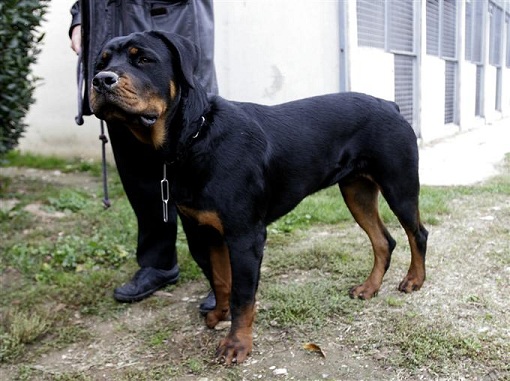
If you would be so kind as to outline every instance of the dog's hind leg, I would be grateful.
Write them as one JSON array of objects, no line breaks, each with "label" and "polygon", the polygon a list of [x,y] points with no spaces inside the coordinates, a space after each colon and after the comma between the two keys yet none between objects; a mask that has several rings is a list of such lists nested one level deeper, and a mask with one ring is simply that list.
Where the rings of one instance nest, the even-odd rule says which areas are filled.
[{"label": "dog's hind leg", "polygon": [[[406,182],[392,181],[387,184],[380,184],[382,193],[391,209],[399,220],[407,235],[411,251],[411,263],[407,274],[399,285],[398,290],[408,293],[421,289],[426,277],[425,260],[427,245],[428,232],[420,221],[419,204],[419,186],[417,177],[412,186],[401,187]],[[407,184],[411,184],[410,180],[411,176],[406,177]]]},{"label": "dog's hind leg", "polygon": [[380,218],[378,210],[378,199],[379,189],[377,184],[368,178],[362,177],[358,177],[348,182],[340,185],[341,192],[348,207],[355,220],[368,235],[372,245],[374,253],[374,265],[372,270],[365,282],[350,289],[349,294],[352,298],[369,299],[376,295],[382,283],[383,277],[390,265],[391,254],[396,244],[395,240],[391,236]]}]

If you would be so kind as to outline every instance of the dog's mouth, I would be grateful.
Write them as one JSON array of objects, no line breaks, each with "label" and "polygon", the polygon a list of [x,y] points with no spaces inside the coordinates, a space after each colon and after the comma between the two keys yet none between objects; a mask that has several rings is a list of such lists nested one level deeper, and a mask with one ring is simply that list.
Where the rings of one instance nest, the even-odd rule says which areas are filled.
[{"label": "dog's mouth", "polygon": [[140,124],[144,126],[144,127],[151,128],[156,122],[158,118],[158,116],[156,115],[141,115],[140,114],[139,119]]}]

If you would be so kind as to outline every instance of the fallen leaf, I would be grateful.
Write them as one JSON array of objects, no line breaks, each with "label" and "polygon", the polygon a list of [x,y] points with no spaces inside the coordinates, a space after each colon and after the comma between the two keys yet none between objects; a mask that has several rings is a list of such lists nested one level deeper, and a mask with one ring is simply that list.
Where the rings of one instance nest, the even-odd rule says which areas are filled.
[{"label": "fallen leaf", "polygon": [[319,355],[325,358],[326,357],[325,354],[319,346],[313,343],[307,343],[303,345],[303,349],[305,349],[305,350],[318,353]]}]

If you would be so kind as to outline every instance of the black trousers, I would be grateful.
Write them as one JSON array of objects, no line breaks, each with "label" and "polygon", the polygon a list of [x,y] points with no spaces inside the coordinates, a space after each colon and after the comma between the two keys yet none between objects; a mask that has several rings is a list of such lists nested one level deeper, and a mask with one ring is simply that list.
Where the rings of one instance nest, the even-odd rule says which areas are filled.
[{"label": "black trousers", "polygon": [[169,270],[177,264],[177,257],[175,244],[177,232],[177,217],[175,205],[169,203],[169,213],[168,222],[163,222],[162,200],[160,184],[163,174],[163,162],[152,146],[139,142],[125,126],[109,125],[108,130],[117,168],[125,191],[137,218],[138,226],[138,244],[136,254],[137,260],[140,267],[152,267]]}]

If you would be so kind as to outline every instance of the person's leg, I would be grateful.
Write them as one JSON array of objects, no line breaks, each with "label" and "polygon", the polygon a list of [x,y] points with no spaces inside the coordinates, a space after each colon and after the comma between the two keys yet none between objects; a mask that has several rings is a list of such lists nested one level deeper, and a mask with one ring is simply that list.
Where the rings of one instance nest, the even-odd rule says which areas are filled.
[{"label": "person's leg", "polygon": [[161,160],[153,148],[138,141],[129,130],[122,126],[109,126],[108,130],[117,167],[124,189],[137,218],[138,226],[138,243],[136,253],[137,261],[140,268],[131,281],[116,289],[113,296],[120,301],[135,301],[143,299],[165,285],[176,283],[179,275],[175,244],[177,229],[177,220],[176,211],[174,205],[169,205],[169,218],[167,223],[163,222],[160,182],[162,178],[163,165]]},{"label": "person's leg", "polygon": [[[141,143],[123,126],[108,127],[116,163],[124,188],[138,221],[138,242],[136,256],[140,268],[129,282],[115,289],[114,296],[117,301],[124,302],[133,302],[141,300],[149,296],[158,289],[166,285],[176,283],[179,276],[179,270],[175,245],[177,230],[177,216],[174,204],[168,204],[168,222],[163,222],[163,215],[160,184],[163,174],[163,164],[155,151],[148,145]],[[210,292],[200,305],[199,310],[203,315],[215,308],[216,302],[214,293]]]}]

